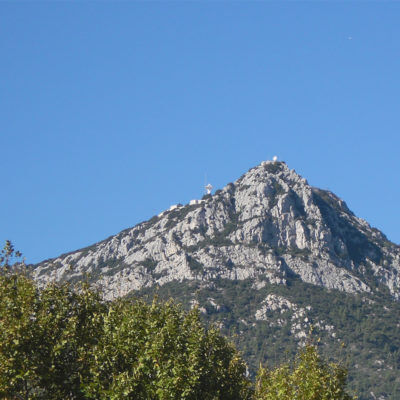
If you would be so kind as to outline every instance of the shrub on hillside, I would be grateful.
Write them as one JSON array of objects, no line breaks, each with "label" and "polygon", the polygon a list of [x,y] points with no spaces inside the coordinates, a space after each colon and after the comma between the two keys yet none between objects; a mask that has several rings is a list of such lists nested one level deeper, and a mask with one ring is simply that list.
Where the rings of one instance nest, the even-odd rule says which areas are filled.
[{"label": "shrub on hillside", "polygon": [[349,400],[353,399],[345,392],[347,373],[345,369],[339,365],[334,363],[329,364],[323,361],[314,345],[307,344],[299,353],[293,364],[287,363],[271,370],[267,368],[260,367],[258,374],[256,383],[255,400],[292,400],[296,399],[309,400]]}]

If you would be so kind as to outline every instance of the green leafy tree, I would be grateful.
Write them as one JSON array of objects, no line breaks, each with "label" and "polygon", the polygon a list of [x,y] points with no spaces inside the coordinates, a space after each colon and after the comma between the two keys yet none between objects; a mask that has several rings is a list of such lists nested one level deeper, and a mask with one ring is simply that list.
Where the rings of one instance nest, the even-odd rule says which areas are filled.
[{"label": "green leafy tree", "polygon": [[74,291],[67,285],[50,285],[42,290],[38,289],[35,283],[26,274],[20,264],[11,264],[10,260],[21,254],[15,253],[11,243],[7,242],[2,252],[0,282],[0,398],[25,399],[79,399],[84,397],[80,387],[81,376],[85,375],[87,368],[85,354],[89,353],[98,337],[105,308],[98,295],[83,284],[78,291]]},{"label": "green leafy tree", "polygon": [[88,285],[80,285],[79,291],[73,290],[67,285],[57,285],[51,284],[40,293],[39,306],[36,311],[36,316],[39,336],[42,344],[36,351],[36,365],[40,366],[38,386],[44,390],[48,399],[76,399],[85,398],[81,388],[81,378],[87,375],[89,357],[102,332],[103,316],[106,310],[106,306],[101,300],[98,294],[89,289]]},{"label": "green leafy tree", "polygon": [[269,369],[260,367],[258,374],[256,383],[255,400],[350,400],[353,398],[346,391],[346,384],[347,374],[346,369],[335,363],[325,363],[321,358],[315,346],[308,344],[300,352],[292,365],[287,363],[274,369]]},{"label": "green leafy tree", "polygon": [[30,382],[34,377],[35,373],[33,364],[30,355],[35,352],[37,338],[35,328],[35,323],[32,312],[36,304],[36,289],[25,275],[13,273],[13,267],[17,264],[9,262],[21,257],[20,253],[16,251],[10,241],[6,241],[4,248],[0,251],[0,394],[0,398],[14,397],[17,392],[18,398],[27,399],[31,390]]},{"label": "green leafy tree", "polygon": [[251,394],[251,383],[246,377],[246,366],[237,351],[215,328],[205,329],[200,320],[198,311],[183,312],[180,307],[171,302],[163,304],[155,301],[150,305],[140,301],[117,300],[112,302],[105,302],[85,284],[75,289],[67,285],[51,284],[41,290],[26,274],[16,270],[10,261],[16,255],[11,243],[6,243],[0,279],[0,398],[19,399],[180,399],[224,400],[248,399]]},{"label": "green leafy tree", "polygon": [[197,309],[184,314],[180,307],[171,302],[162,304],[155,301],[150,305],[140,301],[119,300],[111,304],[104,321],[104,332],[100,341],[93,351],[89,378],[84,384],[85,392],[90,399],[149,399],[172,400],[179,399],[226,400],[248,399],[251,394],[250,382],[245,376],[246,366],[236,350],[215,328],[205,329],[201,323]]},{"label": "green leafy tree", "polygon": [[[23,264],[23,260],[22,262],[18,262],[17,260],[21,258],[22,254],[18,251],[15,250],[13,245],[12,245],[11,241],[7,240],[6,241],[4,247],[0,252],[0,268],[1,268],[3,272],[8,270],[13,266]],[[11,259],[15,261],[14,263],[10,263]]]},{"label": "green leafy tree", "polygon": [[39,343],[36,324],[34,317],[34,310],[37,302],[36,289],[26,277],[20,276],[12,276],[2,275],[0,278],[0,398],[5,398],[13,396],[17,394],[23,399],[28,399],[32,388],[31,384],[37,376],[35,363],[32,357]]}]

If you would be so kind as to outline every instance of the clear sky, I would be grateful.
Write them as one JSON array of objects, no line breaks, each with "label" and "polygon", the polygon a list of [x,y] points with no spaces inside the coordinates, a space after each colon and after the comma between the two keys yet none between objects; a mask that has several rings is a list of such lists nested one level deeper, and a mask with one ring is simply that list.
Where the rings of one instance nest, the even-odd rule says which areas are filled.
[{"label": "clear sky", "polygon": [[331,190],[341,197],[356,214],[384,232],[393,242],[400,243],[399,181],[400,117],[400,2],[314,2],[182,1],[138,2],[79,1],[13,2],[0,2],[0,103],[1,173],[0,240],[11,239],[30,264],[92,244],[151,217],[172,205],[202,197],[205,175],[217,189],[234,180],[250,168],[276,154],[315,186]]}]

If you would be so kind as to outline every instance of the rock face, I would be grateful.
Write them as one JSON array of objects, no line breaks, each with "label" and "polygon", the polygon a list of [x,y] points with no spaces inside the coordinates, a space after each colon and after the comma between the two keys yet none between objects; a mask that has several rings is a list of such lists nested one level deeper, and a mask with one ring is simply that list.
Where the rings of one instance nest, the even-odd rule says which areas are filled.
[{"label": "rock face", "polygon": [[156,284],[161,286],[171,281],[198,280],[204,282],[217,278],[235,280],[252,279],[258,288],[266,284],[285,285],[289,276],[298,276],[304,282],[349,293],[369,292],[386,288],[394,299],[400,299],[400,247],[387,240],[383,234],[352,213],[343,201],[330,192],[312,187],[304,179],[282,162],[267,161],[249,171],[236,181],[198,202],[168,210],[158,216],[92,246],[36,265],[34,272],[35,278],[40,282],[75,280],[81,279],[86,274],[90,274],[91,280],[102,286],[106,298],[111,299]]}]

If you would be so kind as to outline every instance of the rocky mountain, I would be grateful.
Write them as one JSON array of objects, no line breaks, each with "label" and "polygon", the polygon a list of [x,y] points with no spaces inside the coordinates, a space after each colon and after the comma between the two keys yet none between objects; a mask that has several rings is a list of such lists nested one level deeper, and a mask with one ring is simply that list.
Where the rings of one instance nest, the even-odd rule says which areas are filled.
[{"label": "rocky mountain", "polygon": [[102,290],[106,299],[129,295],[141,296],[152,295],[156,292],[162,297],[174,297],[188,307],[198,304],[206,320],[215,322],[238,343],[253,370],[260,361],[274,363],[282,360],[285,351],[290,353],[307,338],[310,328],[320,337],[327,355],[334,358],[340,350],[349,360],[351,386],[361,398],[400,399],[400,393],[400,247],[388,241],[384,234],[353,214],[342,200],[329,191],[314,188],[283,162],[267,161],[250,170],[236,181],[200,200],[172,207],[163,213],[92,246],[37,264],[34,269],[34,277],[42,284],[52,281],[76,281],[88,278]]}]

